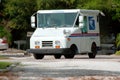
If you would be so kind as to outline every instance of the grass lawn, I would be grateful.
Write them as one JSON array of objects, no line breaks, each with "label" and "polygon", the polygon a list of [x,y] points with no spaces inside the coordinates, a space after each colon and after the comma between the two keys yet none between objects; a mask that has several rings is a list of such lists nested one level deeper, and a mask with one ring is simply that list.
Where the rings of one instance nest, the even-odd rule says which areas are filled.
[{"label": "grass lawn", "polygon": [[5,69],[13,63],[10,62],[0,62],[0,69]]},{"label": "grass lawn", "polygon": [[[4,69],[12,64],[11,62],[2,62],[1,60],[0,65],[0,69]],[[0,60],[6,59],[10,59],[7,57],[0,56]]]}]

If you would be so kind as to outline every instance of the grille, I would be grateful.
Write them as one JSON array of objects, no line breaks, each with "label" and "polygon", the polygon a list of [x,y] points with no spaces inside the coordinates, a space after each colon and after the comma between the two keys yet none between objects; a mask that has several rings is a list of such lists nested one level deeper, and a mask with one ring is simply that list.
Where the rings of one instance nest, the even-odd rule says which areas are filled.
[{"label": "grille", "polygon": [[53,47],[53,41],[42,41],[42,47]]}]

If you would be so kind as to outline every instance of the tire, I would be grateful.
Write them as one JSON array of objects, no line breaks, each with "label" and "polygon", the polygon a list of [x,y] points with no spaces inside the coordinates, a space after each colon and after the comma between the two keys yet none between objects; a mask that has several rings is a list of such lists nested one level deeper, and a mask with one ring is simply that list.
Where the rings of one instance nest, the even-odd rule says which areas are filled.
[{"label": "tire", "polygon": [[61,57],[61,55],[56,54],[58,55],[54,55],[55,59],[60,59]]},{"label": "tire", "polygon": [[66,54],[63,56],[67,59],[71,59],[74,58],[75,54],[76,54],[76,50],[78,49],[75,48],[71,48],[68,50],[68,54]]},{"label": "tire", "polygon": [[97,56],[92,53],[89,53],[88,52],[89,58],[95,58]]},{"label": "tire", "polygon": [[33,54],[34,58],[37,59],[43,59],[44,57],[44,55],[40,54]]},{"label": "tire", "polygon": [[93,43],[91,47],[91,52],[93,53],[88,53],[89,58],[95,58],[97,53],[97,48],[96,43]]},{"label": "tire", "polygon": [[66,59],[70,59],[74,58],[74,54],[68,54],[64,55]]}]

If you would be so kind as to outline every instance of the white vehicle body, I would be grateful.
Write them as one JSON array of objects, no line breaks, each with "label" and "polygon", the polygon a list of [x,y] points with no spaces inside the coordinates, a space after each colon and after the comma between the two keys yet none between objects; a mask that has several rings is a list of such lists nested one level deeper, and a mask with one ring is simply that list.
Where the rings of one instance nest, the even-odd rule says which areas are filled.
[{"label": "white vehicle body", "polygon": [[[89,53],[89,57],[91,58],[95,58],[96,52],[97,52],[97,48],[100,47],[99,24],[99,18],[98,18],[100,11],[98,10],[90,10],[72,9],[68,9],[66,10],[41,10],[37,11],[36,16],[34,15],[31,16],[31,26],[33,27],[37,27],[30,39],[30,48],[28,51],[31,53],[33,53],[35,58],[38,59],[42,59],[44,55],[54,55],[56,59],[57,58],[60,58],[61,55],[63,55],[67,58],[73,58],[75,54],[84,53]],[[51,21],[54,20],[54,23]],[[95,54],[93,54],[94,52]]]},{"label": "white vehicle body", "polygon": [[8,49],[8,45],[7,41],[1,38],[0,39],[0,50],[4,50]]}]

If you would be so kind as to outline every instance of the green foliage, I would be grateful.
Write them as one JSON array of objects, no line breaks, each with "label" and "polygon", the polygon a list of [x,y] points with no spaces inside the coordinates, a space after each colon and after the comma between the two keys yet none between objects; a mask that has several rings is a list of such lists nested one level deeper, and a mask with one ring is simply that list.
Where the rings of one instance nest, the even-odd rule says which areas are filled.
[{"label": "green foliage", "polygon": [[94,0],[31,0],[33,1],[29,0],[6,0],[8,1],[4,0],[6,1],[4,11],[5,15],[6,13],[5,19],[6,17],[8,21],[8,25],[10,28],[17,29],[28,29],[28,28],[30,25],[30,17],[34,12],[38,10],[49,9],[71,9],[75,8],[88,9],[98,9],[105,12],[110,14],[112,15],[114,20],[119,19],[120,17],[120,0],[96,0],[98,1]]},{"label": "green foliage", "polygon": [[30,16],[38,10],[42,10],[46,9],[50,10],[51,9],[77,9],[75,8],[82,9],[97,9],[102,11],[106,14],[104,15],[109,15],[110,18],[111,16],[113,20],[116,20],[120,22],[120,0],[2,0],[2,3],[0,3],[0,14],[3,14],[2,18],[0,15],[0,25],[3,24],[1,25],[5,28],[4,29],[3,33],[0,33],[0,36],[2,36],[7,33],[8,35],[6,36],[10,38],[9,41],[11,40],[11,34],[9,34],[12,30],[16,29],[20,29],[24,31],[28,31],[31,30],[30,25]]},{"label": "green foliage", "polygon": [[11,43],[12,36],[10,32],[4,27],[0,26],[0,38],[6,37],[9,44]]},{"label": "green foliage", "polygon": [[120,45],[120,33],[118,33],[116,39],[116,47],[119,47]]},{"label": "green foliage", "polygon": [[38,10],[40,9],[44,10],[42,9],[67,9],[76,8],[77,2],[77,0],[36,0],[37,4],[37,8]]},{"label": "green foliage", "polygon": [[78,6],[77,4],[77,8],[88,9],[97,9],[102,11],[106,13],[106,15],[111,15],[113,20],[119,20],[119,22],[120,22],[119,18],[120,20],[120,0],[96,0],[98,1],[94,0],[80,0]]},{"label": "green foliage", "polygon": [[115,55],[120,55],[120,51],[116,51]]},{"label": "green foliage", "polygon": [[112,13],[111,11],[113,18],[112,16],[113,20],[117,20],[118,19],[120,23],[120,0],[113,0],[112,6],[111,10],[112,8]]},{"label": "green foliage", "polygon": [[90,9],[94,9],[103,10],[101,11],[106,10],[112,9],[111,8],[112,0],[96,0],[98,1],[94,0],[81,0],[80,3],[82,4],[78,4],[78,8]]},{"label": "green foliage", "polygon": [[30,24],[30,17],[32,14],[33,11],[34,13],[35,7],[34,9],[35,3],[34,1],[26,0],[8,0],[6,4],[5,5],[6,9],[5,7],[4,12],[5,13],[8,20],[9,20],[8,25],[10,28],[17,29],[27,29],[27,28]]},{"label": "green foliage", "polygon": [[0,26],[0,38],[4,36],[5,34],[4,30],[2,26]]},{"label": "green foliage", "polygon": [[53,6],[57,0],[56,1],[54,0],[36,0],[37,6],[36,6],[38,10],[41,9],[41,10],[46,9],[51,9],[55,6]]},{"label": "green foliage", "polygon": [[0,62],[0,69],[5,69],[11,65],[13,63],[9,62]]},{"label": "green foliage", "polygon": [[76,8],[77,3],[78,5],[78,0],[61,0],[61,1],[64,5],[63,4],[63,8],[70,9]]}]

